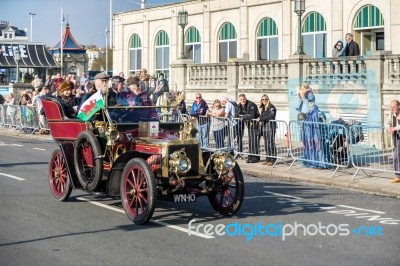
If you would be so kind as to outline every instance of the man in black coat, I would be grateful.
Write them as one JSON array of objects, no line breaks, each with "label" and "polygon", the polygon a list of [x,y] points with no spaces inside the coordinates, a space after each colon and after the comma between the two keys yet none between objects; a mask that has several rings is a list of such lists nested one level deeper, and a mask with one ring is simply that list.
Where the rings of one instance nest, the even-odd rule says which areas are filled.
[{"label": "man in black coat", "polygon": [[345,55],[348,56],[358,56],[360,55],[360,51],[359,46],[353,39],[353,35],[351,33],[347,33],[345,36],[345,39],[347,44],[345,50]]},{"label": "man in black coat", "polygon": [[237,148],[240,153],[242,150],[242,140],[244,127],[246,124],[248,128],[249,146],[249,153],[253,155],[249,155],[246,162],[249,163],[254,163],[260,161],[259,150],[259,146],[257,134],[258,132],[257,122],[255,121],[260,115],[257,105],[253,102],[248,100],[244,94],[241,94],[238,96],[239,100],[239,119],[240,117],[238,135],[240,146]]}]

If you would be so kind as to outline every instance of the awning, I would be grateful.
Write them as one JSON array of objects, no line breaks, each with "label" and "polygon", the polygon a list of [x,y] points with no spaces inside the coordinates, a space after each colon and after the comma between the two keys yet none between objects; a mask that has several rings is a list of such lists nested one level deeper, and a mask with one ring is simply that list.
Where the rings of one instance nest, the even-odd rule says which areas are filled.
[{"label": "awning", "polygon": [[60,67],[46,48],[43,44],[28,44],[0,43],[0,67],[16,67],[17,65],[14,56],[17,49],[21,52],[21,58],[18,63],[18,66],[22,68],[26,67],[33,68],[60,68]]}]

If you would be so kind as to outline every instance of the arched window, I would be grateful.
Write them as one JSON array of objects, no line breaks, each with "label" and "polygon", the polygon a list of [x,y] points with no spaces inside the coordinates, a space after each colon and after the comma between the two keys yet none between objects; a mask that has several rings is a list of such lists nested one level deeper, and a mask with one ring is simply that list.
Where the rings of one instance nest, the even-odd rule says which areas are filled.
[{"label": "arched window", "polygon": [[141,70],[142,66],[142,46],[140,37],[136,34],[133,34],[130,41],[129,46],[130,64],[129,73],[134,74]]},{"label": "arched window", "polygon": [[236,31],[234,27],[231,23],[227,22],[221,28],[219,34],[219,62],[227,62],[229,58],[237,58],[237,36]]},{"label": "arched window", "polygon": [[201,63],[201,38],[198,30],[194,27],[190,27],[187,32],[186,35],[185,42],[186,52],[186,56],[194,61],[194,63]]},{"label": "arched window", "polygon": [[156,39],[156,46],[155,44],[156,52],[156,69],[157,77],[159,73],[163,73],[165,74],[165,78],[169,78],[170,52],[169,39],[168,34],[164,31],[162,30],[157,34]]},{"label": "arched window", "polygon": [[278,35],[278,31],[277,26],[274,20],[270,18],[264,18],[259,25],[257,31],[257,60],[278,60],[279,58]]},{"label": "arched window", "polygon": [[310,12],[304,21],[302,28],[303,43],[304,51],[306,54],[315,58],[319,58],[326,57],[327,46],[326,42],[327,38],[326,27],[326,23],[322,15],[316,12]]},{"label": "arched window", "polygon": [[360,44],[361,54],[365,54],[367,51],[380,50],[384,50],[384,19],[382,14],[378,8],[372,5],[366,5],[360,9],[355,18],[353,26],[354,30],[354,40]]}]

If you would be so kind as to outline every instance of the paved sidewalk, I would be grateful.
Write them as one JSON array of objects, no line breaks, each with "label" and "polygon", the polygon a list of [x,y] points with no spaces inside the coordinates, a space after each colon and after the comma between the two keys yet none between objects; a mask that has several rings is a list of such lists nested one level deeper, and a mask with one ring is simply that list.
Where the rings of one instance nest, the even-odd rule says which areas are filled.
[{"label": "paved sidewalk", "polygon": [[[386,196],[400,198],[400,183],[395,184],[391,184],[390,181],[395,175],[391,173],[372,173],[371,171],[367,171],[368,174],[373,174],[373,176],[369,177],[362,171],[359,172],[354,181],[351,180],[356,169],[352,168],[339,170],[332,179],[333,170],[320,170],[303,167],[298,161],[289,169],[290,163],[285,165],[282,161],[278,162],[274,167],[269,166],[265,166],[260,163],[246,163],[245,160],[237,160],[244,174],[252,176],[297,182],[304,182],[312,184],[325,185],[348,189],[352,189],[366,193]],[[32,135],[17,131],[10,131],[5,128],[0,128],[0,142],[2,135],[43,140],[52,140],[51,136],[47,135]]]}]

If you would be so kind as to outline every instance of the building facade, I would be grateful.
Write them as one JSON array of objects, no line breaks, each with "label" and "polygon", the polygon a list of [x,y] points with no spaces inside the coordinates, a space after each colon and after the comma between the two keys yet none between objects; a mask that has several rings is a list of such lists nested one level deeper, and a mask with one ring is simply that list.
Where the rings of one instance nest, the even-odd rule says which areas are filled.
[{"label": "building facade", "polygon": [[[185,28],[185,54],[196,63],[212,63],[225,62],[232,58],[238,58],[249,61],[264,60],[280,60],[287,59],[296,51],[298,22],[293,0],[243,0],[231,1],[215,0],[203,1],[185,1],[184,7],[188,13],[188,24]],[[366,55],[367,51],[384,50],[400,53],[399,41],[392,37],[400,32],[396,15],[400,8],[400,4],[395,1],[360,0],[306,0],[306,7],[302,19],[301,29],[304,42],[304,50],[309,57],[318,58],[331,57],[332,49],[337,40],[343,40],[346,33],[354,33],[355,41],[360,44],[361,53]],[[170,71],[169,65],[179,57],[181,39],[177,16],[178,12],[183,8],[183,3],[162,6],[114,14],[115,29],[114,50],[114,70],[119,71],[134,72],[145,66],[154,73]]]},{"label": "building facade", "polygon": [[59,68],[58,65],[43,43],[35,42],[29,42],[28,36],[24,30],[21,30],[14,26],[12,26],[6,21],[0,21],[0,84],[5,84],[6,86],[10,83],[20,82],[25,83],[30,83],[35,74],[39,75],[40,78],[45,79],[46,74],[51,72],[52,69]]},{"label": "building facade", "polygon": [[[268,93],[279,111],[278,118],[288,121],[296,118],[296,92],[302,81],[307,80],[318,93],[316,102],[325,113],[333,119],[351,113],[363,116],[370,121],[380,124],[387,111],[386,107],[390,99],[398,99],[400,59],[400,40],[394,37],[400,34],[399,17],[395,15],[400,11],[400,1],[378,0],[306,0],[305,11],[298,26],[298,17],[294,10],[294,0],[240,0],[232,1],[214,0],[204,1],[197,0],[157,7],[114,14],[114,34],[113,69],[116,74],[121,71],[132,74],[144,67],[152,74],[165,72],[170,80],[171,89],[185,91],[187,99],[191,100],[196,92],[201,91],[209,102],[225,94],[235,99],[239,93],[245,93],[249,98],[259,104],[259,96],[263,93]],[[345,33],[352,33],[356,42],[360,45],[361,57],[350,57],[332,58],[333,45],[339,40],[344,41]],[[182,35],[176,14],[184,8],[188,13],[188,23],[184,31],[185,53],[189,60],[179,60]],[[293,56],[298,46],[297,34],[300,25],[306,56]]]}]

